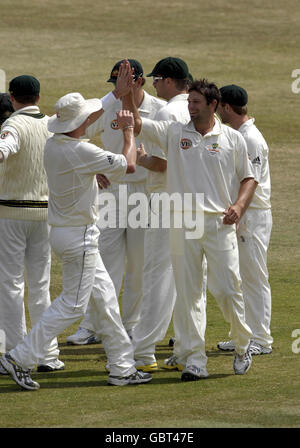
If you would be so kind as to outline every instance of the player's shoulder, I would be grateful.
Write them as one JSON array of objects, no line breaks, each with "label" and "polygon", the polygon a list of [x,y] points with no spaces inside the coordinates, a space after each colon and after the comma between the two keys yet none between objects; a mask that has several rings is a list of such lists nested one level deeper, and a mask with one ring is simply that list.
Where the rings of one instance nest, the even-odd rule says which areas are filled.
[{"label": "player's shoulder", "polygon": [[242,126],[239,130],[245,139],[247,143],[250,143],[254,145],[262,145],[263,147],[267,147],[267,144],[265,139],[262,133],[257,127],[254,123],[254,119],[251,119]]},{"label": "player's shoulder", "polygon": [[229,138],[231,138],[238,139],[242,137],[242,134],[230,126],[227,125],[223,123],[220,124],[221,128],[221,132]]},{"label": "player's shoulder", "polygon": [[167,103],[166,101],[162,99],[149,94],[148,92],[144,91],[144,103],[146,104],[150,104],[158,108],[160,108],[164,107]]}]

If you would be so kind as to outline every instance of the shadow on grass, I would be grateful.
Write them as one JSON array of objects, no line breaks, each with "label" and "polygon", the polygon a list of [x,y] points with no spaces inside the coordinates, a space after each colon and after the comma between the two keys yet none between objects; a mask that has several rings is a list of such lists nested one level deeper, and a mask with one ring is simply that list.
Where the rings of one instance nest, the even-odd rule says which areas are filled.
[{"label": "shadow on grass", "polygon": [[[60,389],[79,388],[102,387],[107,387],[107,379],[108,375],[106,372],[86,370],[81,371],[69,372],[65,371],[52,373],[36,373],[32,374],[34,379],[41,383],[41,389]],[[164,370],[153,373],[152,383],[141,385],[138,386],[148,387],[152,387],[164,385],[179,384],[185,385],[192,382],[181,382],[181,373],[172,371],[172,376],[166,377],[157,376],[158,374],[164,372],[170,375],[170,371]],[[19,388],[19,392],[26,392],[11,380],[13,384],[9,385],[0,383],[0,394],[16,392]],[[199,380],[199,385],[204,381],[210,381],[234,375],[232,374],[212,374],[207,378]],[[89,377],[106,377],[102,379],[88,379],[80,381],[79,378],[88,376]],[[44,384],[44,380],[46,380],[49,379],[48,383]],[[116,387],[111,387],[112,391]],[[129,387],[133,387],[137,385],[132,385]],[[173,373],[177,374],[175,377]],[[74,381],[73,379],[78,379]]]}]

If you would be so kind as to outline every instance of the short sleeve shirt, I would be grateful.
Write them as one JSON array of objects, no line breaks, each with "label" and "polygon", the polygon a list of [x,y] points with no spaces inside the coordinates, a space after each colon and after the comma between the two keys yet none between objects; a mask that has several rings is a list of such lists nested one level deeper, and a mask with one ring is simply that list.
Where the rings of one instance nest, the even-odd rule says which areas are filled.
[{"label": "short sleeve shirt", "polygon": [[112,179],[117,179],[125,175],[127,167],[126,158],[121,154],[115,154],[104,150],[84,140],[71,138],[62,134],[56,134],[46,142],[44,154],[44,164],[47,175],[49,191],[48,220],[50,225],[57,226],[82,226],[95,223],[98,217],[97,207],[98,187],[95,175],[99,173],[111,175]]},{"label": "short sleeve shirt", "polygon": [[223,124],[215,116],[215,124],[211,132],[203,136],[196,131],[193,123],[184,124],[167,121],[155,121],[142,119],[142,128],[140,137],[149,139],[163,149],[167,156],[168,165],[167,174],[167,185],[169,194],[176,192],[183,193],[204,193],[204,211],[208,213],[222,213],[229,205],[233,204],[236,193],[236,179],[239,183],[246,178],[254,178],[254,173],[248,155],[245,140],[239,132]]}]

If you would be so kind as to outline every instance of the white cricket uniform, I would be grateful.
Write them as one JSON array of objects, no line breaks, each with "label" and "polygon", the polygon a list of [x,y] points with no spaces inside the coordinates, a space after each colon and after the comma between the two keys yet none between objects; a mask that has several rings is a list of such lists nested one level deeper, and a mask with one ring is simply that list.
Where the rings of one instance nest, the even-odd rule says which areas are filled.
[{"label": "white cricket uniform", "polygon": [[267,254],[272,228],[272,218],[270,197],[271,195],[271,187],[268,156],[269,151],[268,146],[263,136],[254,123],[254,119],[250,118],[238,130],[243,136],[246,142],[249,155],[256,177],[259,183],[256,189],[253,199],[241,220],[238,229],[238,239],[240,263],[240,271],[242,279],[242,286],[245,305],[245,311],[246,321],[252,332],[252,339],[264,347],[270,348],[273,341],[270,330],[271,316],[271,289],[268,279],[267,258]]},{"label": "white cricket uniform", "polygon": [[[235,225],[223,225],[223,212],[233,201],[235,190],[233,185],[236,176],[240,182],[246,178],[253,178],[254,174],[247,153],[246,144],[240,133],[222,124],[216,117],[213,130],[204,136],[197,132],[192,122],[185,124],[170,122],[160,122],[142,119],[141,138],[150,139],[153,143],[162,147],[166,153],[168,162],[167,177],[168,192],[172,194],[178,192],[182,195],[186,193],[204,193],[204,233],[200,239],[187,239],[184,226],[180,229],[170,228],[171,254],[177,293],[173,319],[180,339],[175,345],[174,352],[181,365],[194,365],[201,368],[206,366],[205,341],[206,314],[204,310],[202,290],[202,264],[203,254],[206,255],[208,267],[208,288],[216,298],[225,318],[231,325],[231,336],[235,343],[237,354],[244,354],[249,344],[251,332],[245,321],[244,304],[241,288],[237,240]],[[193,212],[197,211],[194,203]],[[199,203],[200,210],[203,204]]]},{"label": "white cricket uniform", "polygon": [[[134,348],[134,354],[137,364],[141,363],[145,365],[156,363],[155,352],[155,347],[156,343],[163,339],[168,329],[172,315],[176,297],[176,291],[171,260],[169,237],[169,228],[162,228],[161,215],[160,217],[160,228],[152,228],[150,222],[145,234],[144,273],[143,278],[143,298],[140,319],[134,330],[132,340]],[[158,111],[154,119],[160,121],[177,121],[183,123],[188,123],[190,119],[187,99],[189,94],[179,94],[170,99],[167,104]],[[167,187],[167,172],[156,172],[148,170],[147,185],[147,189],[150,195],[149,210],[149,214],[154,212],[157,205],[153,203],[158,196],[152,193],[161,193],[166,191]],[[166,160],[166,156],[162,148],[152,145],[148,154]],[[204,292],[206,288],[204,285]]]},{"label": "white cricket uniform", "polygon": [[34,367],[38,357],[44,350],[45,344],[83,316],[92,293],[91,301],[93,312],[93,320],[96,328],[101,328],[101,337],[110,365],[110,373],[114,375],[127,376],[135,371],[132,344],[122,324],[117,297],[113,284],[103,264],[98,249],[99,230],[96,225],[98,214],[97,200],[98,190],[95,174],[99,172],[108,173],[116,177],[125,175],[127,164],[124,156],[107,152],[84,140],[72,138],[62,134],[56,134],[46,142],[44,160],[49,186],[49,208],[50,240],[53,250],[62,259],[62,275],[63,289],[61,294],[56,298],[21,344],[9,353],[25,369]]},{"label": "white cricket uniform", "polygon": [[[122,321],[129,335],[139,319],[142,296],[142,282],[144,251],[144,240],[145,228],[132,228],[127,220],[134,205],[128,205],[126,198],[123,202],[119,195],[119,187],[127,188],[127,196],[141,193],[147,195],[146,184],[147,172],[143,167],[137,166],[135,173],[126,175],[119,181],[114,181],[109,177],[111,185],[103,191],[99,190],[99,203],[102,195],[110,192],[115,196],[117,215],[117,225],[113,228],[109,227],[103,228],[99,221],[98,226],[100,231],[99,250],[105,266],[115,286],[116,292],[119,298],[124,274],[124,287],[122,297]],[[122,152],[123,144],[123,135],[117,124],[117,112],[122,109],[122,104],[119,100],[94,123],[87,129],[86,134],[91,139],[99,134],[105,149],[118,154]],[[163,106],[165,102],[144,92],[144,99],[139,108],[139,112],[143,117],[153,118],[158,110]],[[87,329],[94,331],[91,319],[91,311],[89,306],[87,312],[80,326]],[[141,140],[136,138],[136,146],[140,146]]]},{"label": "white cricket uniform", "polygon": [[[43,165],[43,152],[46,140],[51,135],[47,128],[48,117],[40,113],[39,106],[27,106],[14,112],[4,123],[1,130],[0,149],[5,159],[0,165],[0,234],[0,329],[4,331],[6,336],[6,351],[10,350],[23,340],[27,332],[24,301],[25,277],[28,290],[27,300],[31,326],[39,321],[43,313],[51,304],[49,288],[50,284],[51,254],[49,239],[49,227],[47,222],[48,210],[48,189],[46,175]],[[44,365],[56,360],[59,352],[56,337],[48,345],[42,356],[38,358],[37,364]]]}]

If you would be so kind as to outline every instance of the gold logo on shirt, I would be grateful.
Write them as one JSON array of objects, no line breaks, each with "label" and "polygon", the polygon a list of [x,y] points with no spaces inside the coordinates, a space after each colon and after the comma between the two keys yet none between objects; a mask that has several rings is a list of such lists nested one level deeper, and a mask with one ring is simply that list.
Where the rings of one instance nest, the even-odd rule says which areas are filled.
[{"label": "gold logo on shirt", "polygon": [[192,146],[192,142],[191,140],[186,138],[182,138],[180,141],[180,148],[183,150],[187,150],[191,148]]},{"label": "gold logo on shirt", "polygon": [[10,133],[9,131],[5,131],[1,133],[1,139],[5,139]]},{"label": "gold logo on shirt", "polygon": [[114,130],[118,130],[119,129],[117,119],[113,119],[115,120],[112,120],[111,124],[111,128]]}]

